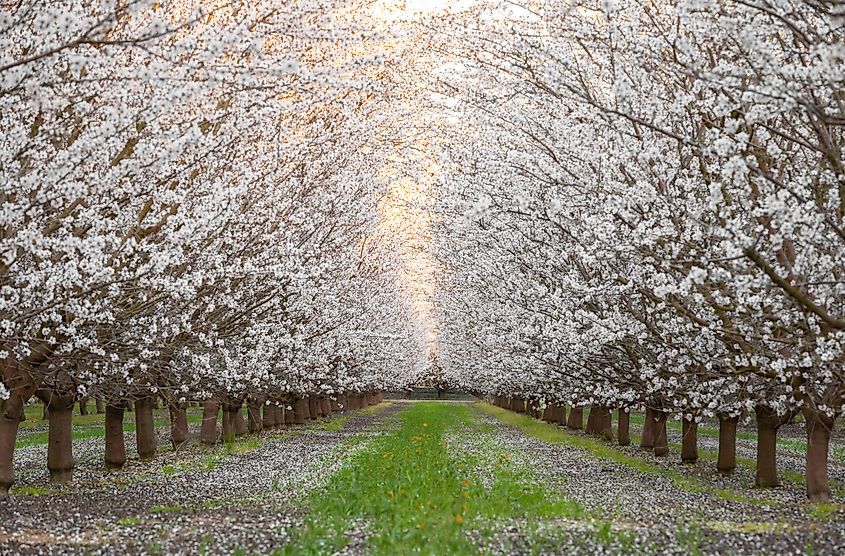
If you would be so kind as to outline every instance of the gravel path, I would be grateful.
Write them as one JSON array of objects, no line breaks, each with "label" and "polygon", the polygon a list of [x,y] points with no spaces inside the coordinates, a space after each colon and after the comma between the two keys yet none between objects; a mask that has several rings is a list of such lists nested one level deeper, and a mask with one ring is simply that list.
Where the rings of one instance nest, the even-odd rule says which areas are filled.
[{"label": "gravel path", "polygon": [[[504,526],[488,550],[501,553],[541,553],[545,554],[610,553],[689,554],[698,545],[704,554],[800,554],[812,549],[814,554],[845,554],[845,522],[840,511],[833,519],[811,520],[801,486],[766,490],[747,488],[747,471],[741,471],[732,477],[721,477],[704,469],[714,465],[706,461],[697,466],[684,466],[629,448],[622,451],[640,457],[649,463],[680,472],[682,477],[696,478],[710,485],[739,493],[743,501],[728,500],[711,492],[690,492],[668,476],[638,471],[624,464],[596,457],[583,448],[554,444],[535,439],[479,410],[478,419],[492,429],[492,433],[475,433],[488,436],[570,499],[576,500],[597,515],[596,522],[586,528],[584,522],[542,524],[540,538],[527,539],[519,522]],[[492,440],[461,435],[456,437],[461,449],[468,450]],[[619,540],[599,532],[602,525],[628,539]],[[506,547],[506,551],[496,551],[497,547]]]},{"label": "gravel path", "polygon": [[[101,437],[73,442],[77,464],[72,487],[57,489],[51,486],[44,466],[47,446],[32,446],[16,452],[15,462],[19,480],[17,488],[38,494],[18,494],[0,502],[0,554],[197,554],[268,553],[286,543],[288,532],[302,520],[295,501],[327,480],[348,454],[358,449],[380,432],[382,422],[397,408],[387,404],[378,412],[355,412],[337,433],[313,424],[293,429],[268,431],[243,439],[230,454],[224,447],[210,450],[196,445],[178,454],[166,449],[151,463],[131,459],[121,472],[107,472],[101,465],[104,441]],[[127,456],[135,458],[131,435],[127,433]],[[160,447],[168,443],[166,430],[159,430]]]},{"label": "gravel path", "polygon": [[[293,429],[268,431],[242,439],[231,449],[194,446],[176,453],[168,447],[166,427],[158,431],[162,453],[152,462],[138,462],[130,434],[126,435],[130,460],[120,473],[102,469],[103,438],[74,441],[77,464],[73,486],[61,488],[51,485],[44,465],[47,446],[31,446],[15,452],[20,493],[0,502],[0,554],[269,554],[288,542],[291,531],[303,524],[302,496],[325,484],[339,466],[378,435],[395,427],[404,403],[393,403],[373,412],[354,412],[337,432],[319,422]],[[495,481],[497,463],[502,454],[519,470],[552,491],[578,503],[589,512],[586,518],[506,519],[467,527],[467,533],[484,554],[817,554],[845,554],[845,515],[842,511],[814,518],[800,484],[785,481],[782,489],[752,489],[754,471],[740,467],[731,477],[716,474],[713,461],[702,460],[697,466],[681,465],[675,452],[668,458],[657,458],[634,447],[616,449],[656,468],[652,473],[596,456],[583,448],[538,440],[478,409],[476,423],[449,431],[446,447],[455,454],[472,454],[479,483],[489,488]],[[367,522],[354,523],[348,554],[366,553]],[[782,469],[803,473],[803,456],[794,450],[782,450],[779,462]],[[737,455],[754,459],[755,442],[739,439]],[[699,435],[699,448],[716,451],[717,439]],[[833,465],[830,476],[845,483],[845,467]],[[680,433],[669,430],[670,442],[680,443]]]}]

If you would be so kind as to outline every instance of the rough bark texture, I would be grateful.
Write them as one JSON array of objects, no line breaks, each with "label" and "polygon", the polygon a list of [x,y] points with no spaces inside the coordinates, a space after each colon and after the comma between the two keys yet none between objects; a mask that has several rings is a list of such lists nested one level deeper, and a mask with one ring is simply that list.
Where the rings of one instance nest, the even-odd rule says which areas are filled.
[{"label": "rough bark texture", "polygon": [[229,443],[234,441],[236,436],[235,412],[231,405],[224,405],[223,413],[222,436],[223,442]]},{"label": "rough bark texture", "polygon": [[620,446],[626,446],[630,445],[630,412],[625,409],[620,409],[618,412],[618,418],[617,439]]},{"label": "rough bark texture", "polygon": [[640,449],[653,450],[654,446],[654,413],[652,409],[647,407],[645,412],[642,435],[641,436]]},{"label": "rough bark texture", "polygon": [[613,441],[612,422],[612,413],[609,407],[605,406],[601,406],[600,409],[598,425],[598,432],[606,441]]},{"label": "rough bark texture", "polygon": [[72,433],[73,399],[54,396],[49,403],[48,464],[51,481],[58,483],[64,483],[72,480],[73,469],[75,464],[72,449]]},{"label": "rough bark texture", "polygon": [[567,416],[566,413],[566,407],[562,404],[556,404],[556,410],[555,414],[556,420],[555,422],[560,425],[565,425]]},{"label": "rough bark texture", "polygon": [[730,473],[736,468],[736,430],[739,417],[731,417],[727,415],[719,415],[720,428],[719,429],[719,447],[717,465],[717,470],[721,473]]},{"label": "rough bark texture", "polygon": [[697,431],[698,423],[693,419],[687,419],[685,416],[682,421],[682,441],[681,462],[686,463],[693,464],[697,462],[698,458],[697,445]]},{"label": "rough bark texture", "polygon": [[248,415],[248,427],[250,433],[256,433],[261,431],[263,427],[263,423],[261,417],[261,406],[257,403],[249,403],[247,407]]},{"label": "rough bark texture", "polygon": [[807,443],[805,481],[808,499],[814,503],[829,503],[831,499],[831,490],[828,477],[828,464],[829,444],[834,425],[834,420],[811,407],[805,406],[802,410],[806,424]]},{"label": "rough bark texture", "polygon": [[175,451],[187,444],[189,437],[189,432],[186,407],[186,404],[180,404],[176,403],[169,406],[170,420],[170,432],[172,445]]},{"label": "rough bark texture", "polygon": [[19,424],[23,414],[23,404],[19,396],[13,394],[8,401],[0,402],[0,496],[5,496],[15,481],[13,462],[13,456]]},{"label": "rough bark texture", "polygon": [[217,401],[208,401],[203,404],[203,413],[200,436],[201,443],[212,445],[216,444],[218,435],[217,430],[217,423],[220,405]]},{"label": "rough bark texture", "polygon": [[276,419],[275,404],[265,404],[262,408],[263,414],[262,423],[263,429],[270,429],[276,426]]},{"label": "rough bark texture", "polygon": [[296,399],[293,403],[294,420],[297,425],[301,425],[305,423],[308,418],[308,404],[307,400],[303,399]]},{"label": "rough bark texture", "polygon": [[655,421],[653,430],[654,442],[653,452],[655,456],[662,457],[666,457],[669,453],[666,423],[670,413],[663,411],[654,411],[654,417]]},{"label": "rough bark texture", "polygon": [[592,435],[598,435],[598,412],[599,414],[598,406],[592,405],[589,410],[586,422],[585,433]]},{"label": "rough bark texture", "polygon": [[780,483],[777,470],[777,436],[779,428],[793,418],[793,413],[779,416],[768,407],[760,405],[755,408],[755,416],[757,427],[757,451],[755,485],[762,488],[779,486]]},{"label": "rough bark texture", "polygon": [[127,460],[124,435],[123,424],[125,412],[125,406],[119,405],[107,405],[105,409],[105,447],[104,460],[106,468],[117,469],[123,467]]},{"label": "rough bark texture", "polygon": [[582,429],[583,425],[583,408],[579,407],[573,407],[570,412],[568,417],[566,426],[570,429],[577,430]]},{"label": "rough bark texture", "polygon": [[233,420],[235,428],[235,432],[237,436],[244,436],[248,434],[249,430],[245,419],[243,413],[242,408],[242,404],[237,404],[233,411]]},{"label": "rough bark texture", "polygon": [[[4,360],[0,360],[0,376],[10,393],[9,400],[0,400],[0,496],[6,495],[14,482],[13,455],[20,421],[24,420],[24,405],[36,391],[36,386],[29,375],[22,371],[16,360],[11,356],[7,356]],[[0,349],[4,349],[8,346],[0,344]],[[29,363],[38,364],[37,360]]]},{"label": "rough bark texture", "polygon": [[136,440],[137,448],[140,459],[147,460],[154,458],[157,451],[157,441],[155,429],[153,412],[155,397],[148,397],[136,400],[135,404]]}]

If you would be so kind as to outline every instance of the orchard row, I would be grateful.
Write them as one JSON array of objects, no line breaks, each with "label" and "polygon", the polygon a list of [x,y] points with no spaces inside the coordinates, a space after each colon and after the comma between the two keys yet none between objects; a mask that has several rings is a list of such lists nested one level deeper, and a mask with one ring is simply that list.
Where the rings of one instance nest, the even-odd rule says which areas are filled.
[{"label": "orchard row", "polygon": [[439,327],[438,362],[452,381],[486,395],[523,399],[539,404],[593,407],[605,424],[609,409],[647,410],[660,444],[667,417],[680,418],[692,447],[698,422],[717,417],[723,428],[726,463],[738,417],[753,414],[759,428],[758,484],[776,485],[774,441],[779,426],[802,414],[807,434],[806,494],[815,502],[831,499],[828,470],[829,437],[845,403],[845,38],[843,8],[833,3],[796,0],[758,2],[681,0],[670,2],[553,0],[509,8],[506,2],[484,3],[453,17],[453,25],[436,40],[452,63],[440,76],[439,91],[451,101],[434,106],[449,116],[434,121],[449,150],[440,160],[441,184],[432,253],[440,263],[434,298]]},{"label": "orchard row", "polygon": [[214,400],[231,416],[244,404],[269,410],[306,398],[322,400],[404,386],[426,345],[412,317],[412,303],[397,276],[402,267],[393,231],[382,225],[392,178],[382,167],[394,151],[383,102],[393,88],[387,76],[399,53],[381,55],[385,29],[372,16],[370,2],[284,0],[218,2],[123,0],[101,2],[23,1],[0,8],[0,273],[0,485],[5,492],[13,481],[13,449],[26,402],[35,397],[47,406],[50,418],[50,470],[59,477],[73,466],[69,434],[71,408],[79,399],[100,399],[107,405],[107,460],[116,463],[124,458],[119,432],[122,408],[134,403],[138,419],[138,443],[142,458],[153,452],[150,403],[160,397],[172,411],[175,444],[185,436],[185,403]]}]

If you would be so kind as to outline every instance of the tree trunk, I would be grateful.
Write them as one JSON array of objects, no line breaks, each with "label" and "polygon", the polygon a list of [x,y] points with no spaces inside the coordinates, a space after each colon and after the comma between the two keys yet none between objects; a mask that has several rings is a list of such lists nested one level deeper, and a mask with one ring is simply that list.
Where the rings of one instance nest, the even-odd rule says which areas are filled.
[{"label": "tree trunk", "polygon": [[104,458],[105,466],[110,469],[118,469],[123,467],[127,460],[123,427],[124,425],[125,406],[121,405],[116,406],[110,404],[105,406],[105,449]]},{"label": "tree trunk", "polygon": [[136,400],[135,405],[136,441],[138,453],[141,460],[149,460],[155,457],[157,450],[157,441],[155,427],[153,410],[155,397],[151,396]]},{"label": "tree trunk", "polygon": [[598,425],[598,432],[606,441],[613,441],[612,422],[612,413],[609,407],[605,406],[600,406],[599,420]]},{"label": "tree trunk", "polygon": [[105,404],[102,399],[98,398],[95,401],[96,413],[99,414],[104,414],[105,412]]},{"label": "tree trunk", "polygon": [[681,459],[682,463],[694,464],[698,461],[697,442],[697,431],[698,423],[693,419],[688,419],[683,416],[682,425],[682,444]]},{"label": "tree trunk", "polygon": [[[288,410],[286,405],[285,408],[279,407],[277,411],[277,415],[283,420],[285,426],[289,427],[295,425],[295,411],[292,409]],[[282,422],[278,424],[281,426]]]},{"label": "tree trunk", "polygon": [[261,406],[257,403],[248,403],[247,407],[248,415],[248,427],[250,433],[257,433],[261,431],[263,427],[261,416]]},{"label": "tree trunk", "polygon": [[275,404],[269,403],[271,404],[265,403],[262,408],[263,414],[262,425],[264,429],[270,429],[277,426],[276,419]]},{"label": "tree trunk", "polygon": [[175,403],[169,406],[170,420],[170,426],[171,440],[174,450],[177,450],[186,444],[189,439],[189,430],[187,417],[186,404]]},{"label": "tree trunk", "polygon": [[235,410],[233,412],[232,406],[224,404],[223,415],[222,436],[223,442],[227,443],[234,442],[236,435]]},{"label": "tree trunk", "polygon": [[329,400],[330,404],[330,408],[332,412],[337,412],[341,411],[339,404],[339,398],[333,398]]},{"label": "tree trunk", "polygon": [[41,419],[44,421],[48,421],[49,419],[49,410],[48,406],[45,402],[43,405],[42,415]]},{"label": "tree trunk", "polygon": [[755,485],[762,488],[775,487],[780,485],[777,470],[777,436],[779,428],[788,421],[791,415],[779,417],[776,413],[766,406],[760,405],[755,408],[755,417],[757,428],[757,451]]},{"label": "tree trunk", "polygon": [[237,405],[236,405],[233,411],[233,416],[236,436],[243,436],[247,435],[249,431],[242,409],[242,403]]},{"label": "tree trunk", "polygon": [[338,405],[341,411],[345,411],[349,409],[349,396],[344,394],[338,397]]},{"label": "tree trunk", "polygon": [[73,398],[54,396],[49,403],[48,460],[48,465],[51,481],[57,483],[66,483],[72,480],[73,469],[75,465],[72,449],[72,420],[74,404]]},{"label": "tree trunk", "polygon": [[730,473],[736,468],[736,430],[739,417],[731,417],[720,413],[719,418],[720,423],[719,432],[719,446],[717,466],[717,470],[721,473]]},{"label": "tree trunk", "polygon": [[630,414],[629,410],[620,408],[618,411],[618,419],[617,438],[620,446],[626,446],[630,445]]},{"label": "tree trunk", "polygon": [[831,490],[828,478],[828,466],[829,444],[834,425],[833,419],[805,404],[802,410],[806,424],[807,446],[805,479],[808,499],[814,503],[829,503],[831,499]]},{"label": "tree trunk", "polygon": [[555,410],[556,408],[552,405],[547,405],[543,411],[542,420],[548,423],[554,422],[555,418]]},{"label": "tree trunk", "polygon": [[646,407],[640,446],[641,449],[649,450],[653,450],[654,446],[654,426],[655,422],[653,409]]},{"label": "tree trunk", "polygon": [[217,401],[206,401],[203,405],[203,415],[201,427],[200,439],[203,444],[216,445],[218,436],[217,429],[217,423],[220,405]]},{"label": "tree trunk", "polygon": [[570,411],[566,426],[570,429],[574,430],[578,430],[582,429],[583,425],[583,408],[579,407],[572,407]]},{"label": "tree trunk", "polygon": [[669,453],[666,422],[669,416],[669,413],[665,411],[655,411],[654,414],[655,421],[653,430],[654,442],[653,452],[655,456],[662,457],[666,457]]},{"label": "tree trunk", "polygon": [[321,406],[318,399],[314,397],[310,397],[308,401],[309,407],[309,413],[311,420],[316,419],[321,416]]},{"label": "tree trunk", "polygon": [[88,402],[87,398],[83,398],[78,401],[79,406],[79,410],[80,416],[87,416],[88,414]]},{"label": "tree trunk", "polygon": [[598,435],[597,419],[598,421],[598,406],[592,405],[589,409],[586,423],[585,432],[591,435]]},{"label": "tree trunk", "polygon": [[330,401],[328,398],[322,398],[322,412],[324,417],[330,418],[332,413],[332,409]]},{"label": "tree trunk", "polygon": [[304,424],[308,418],[308,404],[307,400],[301,398],[297,398],[293,403],[294,413],[294,420],[295,424],[300,425]]},{"label": "tree trunk", "polygon": [[23,402],[20,397],[13,392],[9,400],[0,403],[0,497],[5,496],[9,491],[15,480],[13,462],[13,458],[19,424],[24,413],[23,408]]},{"label": "tree trunk", "polygon": [[512,410],[518,413],[524,413],[526,410],[525,405],[525,401],[521,398],[514,398],[512,401]]},{"label": "tree trunk", "polygon": [[436,395],[438,400],[442,400],[445,399],[445,391],[441,389],[437,388],[439,389],[436,389]]}]

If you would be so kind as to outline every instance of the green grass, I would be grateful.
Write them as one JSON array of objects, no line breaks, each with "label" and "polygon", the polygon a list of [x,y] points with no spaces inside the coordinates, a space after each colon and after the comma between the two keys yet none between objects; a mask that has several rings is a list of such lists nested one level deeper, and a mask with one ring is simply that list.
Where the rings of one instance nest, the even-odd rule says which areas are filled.
[{"label": "green grass", "polygon": [[729,501],[763,505],[775,505],[775,501],[754,498],[732,490],[715,487],[705,482],[674,470],[655,465],[639,457],[631,455],[599,440],[581,435],[573,435],[554,425],[550,425],[527,415],[516,413],[484,403],[478,403],[478,407],[502,421],[517,428],[528,435],[548,443],[566,445],[582,448],[597,458],[610,460],[642,473],[667,477],[678,488],[695,494],[709,494]]},{"label": "green grass", "polygon": [[16,495],[24,495],[37,496],[55,494],[62,492],[59,490],[50,488],[32,487],[22,487],[15,486],[12,492]]},{"label": "green grass", "polygon": [[380,413],[384,410],[390,407],[395,402],[389,401],[382,401],[384,402],[364,408],[363,409],[355,410],[354,413],[366,415],[374,415]]},{"label": "green grass", "polygon": [[128,517],[117,520],[118,525],[126,527],[133,527],[139,524],[141,520],[138,516]]},{"label": "green grass", "polygon": [[349,415],[340,415],[342,416],[333,417],[329,420],[321,423],[315,428],[331,432],[338,432],[343,429],[347,422],[349,421],[350,417]]},{"label": "green grass", "polygon": [[280,554],[326,554],[340,550],[348,543],[345,533],[354,521],[365,523],[370,534],[368,547],[371,554],[462,554],[478,553],[464,533],[465,528],[499,517],[582,517],[586,514],[579,505],[546,490],[504,458],[497,463],[495,480],[490,489],[484,489],[475,475],[473,458],[465,454],[452,454],[446,447],[445,434],[456,427],[473,423],[472,409],[464,405],[440,404],[434,402],[413,404],[400,415],[398,429],[376,439],[367,447],[353,454],[350,459],[330,480],[327,486],[311,493],[306,502],[310,510],[304,528],[298,531],[292,543],[283,549]]},{"label": "green grass", "polygon": [[169,513],[180,512],[182,509],[182,507],[178,505],[161,505],[152,507],[149,511],[152,513]]},{"label": "green grass", "polygon": [[262,442],[261,438],[255,437],[249,438],[240,438],[230,442],[225,442],[225,451],[227,455],[237,454],[236,455],[246,454],[256,450],[262,446]]},{"label": "green grass", "polygon": [[825,521],[833,519],[841,508],[835,504],[815,504],[810,507],[809,513],[812,518],[818,520]]}]

